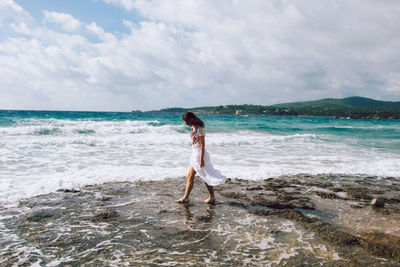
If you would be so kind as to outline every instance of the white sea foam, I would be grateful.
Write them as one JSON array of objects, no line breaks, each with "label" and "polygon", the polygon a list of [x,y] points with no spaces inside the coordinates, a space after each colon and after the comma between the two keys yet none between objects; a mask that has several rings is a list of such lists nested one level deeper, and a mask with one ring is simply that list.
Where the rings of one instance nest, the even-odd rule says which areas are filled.
[{"label": "white sea foam", "polygon": [[[84,185],[112,181],[156,180],[186,176],[191,151],[187,128],[183,125],[164,125],[158,120],[138,121],[116,121],[37,119],[25,119],[18,122],[14,127],[0,127],[0,202],[11,202],[22,198],[50,192],[60,188],[77,188]],[[265,179],[278,176],[302,173],[316,174],[325,173],[360,174],[379,176],[389,176],[400,177],[400,163],[398,154],[373,148],[357,146],[356,141],[333,140],[330,136],[313,134],[274,135],[269,133],[246,130],[221,132],[211,130],[207,132],[206,143],[214,165],[229,177],[238,177],[246,179]]]}]

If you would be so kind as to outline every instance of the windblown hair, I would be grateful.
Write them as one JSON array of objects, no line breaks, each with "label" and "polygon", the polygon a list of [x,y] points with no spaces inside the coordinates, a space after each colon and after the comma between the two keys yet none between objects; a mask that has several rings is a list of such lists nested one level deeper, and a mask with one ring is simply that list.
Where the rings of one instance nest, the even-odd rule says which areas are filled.
[{"label": "windblown hair", "polygon": [[185,112],[182,117],[182,118],[186,123],[186,124],[191,126],[192,125],[200,127],[204,127],[204,122],[195,115],[194,113],[190,112]]}]

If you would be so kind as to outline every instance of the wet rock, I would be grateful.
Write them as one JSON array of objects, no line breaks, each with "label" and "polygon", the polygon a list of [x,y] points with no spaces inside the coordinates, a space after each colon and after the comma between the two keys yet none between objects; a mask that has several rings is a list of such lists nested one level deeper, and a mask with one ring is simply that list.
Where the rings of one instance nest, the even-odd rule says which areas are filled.
[{"label": "wet rock", "polygon": [[293,209],[297,208],[300,209],[311,210],[315,208],[315,204],[311,202],[309,198],[295,194],[283,192],[278,195],[278,197],[274,196],[268,196],[259,194],[259,195],[254,196],[251,202],[252,205],[259,205],[267,207],[273,209]]},{"label": "wet rock", "polygon": [[314,181],[308,181],[310,182],[305,182],[301,184],[308,187],[312,187],[327,188],[331,187],[334,185],[331,183],[326,183]]},{"label": "wet rock", "polygon": [[297,222],[307,229],[312,231],[324,239],[333,242],[337,244],[348,245],[355,245],[360,244],[357,237],[343,231],[332,225],[317,218],[311,218],[304,215],[301,212],[293,210],[284,210],[280,215],[280,216]]},{"label": "wet rock", "polygon": [[259,186],[255,186],[253,187],[247,187],[246,190],[249,191],[253,191],[258,190],[256,191],[260,190],[263,190],[263,187]]},{"label": "wet rock", "polygon": [[315,208],[315,204],[312,202],[310,198],[304,195],[300,194],[296,192],[292,192],[288,193],[289,192],[283,192],[278,196],[278,200],[282,200],[288,202],[294,206],[295,208],[306,209],[313,209]]},{"label": "wet rock", "polygon": [[61,211],[58,209],[43,209],[41,210],[35,211],[35,212],[28,217],[27,216],[27,221],[32,222],[38,222],[43,220],[53,218],[51,219],[57,218],[61,216]]},{"label": "wet rock", "polygon": [[246,194],[240,192],[228,191],[218,191],[219,194],[225,197],[234,199],[239,200],[250,201],[250,200]]},{"label": "wet rock", "polygon": [[79,193],[80,191],[81,190],[71,189],[58,189],[57,192],[70,193]]},{"label": "wet rock", "polygon": [[343,188],[336,187],[335,187],[328,188],[334,192],[343,192],[344,191]]},{"label": "wet rock", "polygon": [[400,209],[394,208],[395,209],[390,209],[390,212],[398,214],[400,214]]},{"label": "wet rock", "polygon": [[280,191],[280,189],[290,188],[291,187],[295,187],[288,181],[275,179],[271,179],[264,183],[264,186],[265,190],[278,191]]},{"label": "wet rock", "polygon": [[98,214],[95,215],[92,220],[93,222],[110,221],[118,219],[120,216],[120,215],[117,211],[113,210],[109,210],[109,211],[102,212]]},{"label": "wet rock", "polygon": [[291,201],[286,201],[274,200],[270,198],[269,199],[264,197],[258,196],[256,196],[256,197],[252,199],[251,204],[254,205],[258,205],[266,207],[272,209],[298,209],[311,210],[315,209],[315,204],[311,202],[308,198],[303,198],[295,199]]},{"label": "wet rock", "polygon": [[388,209],[379,207],[372,206],[371,208],[371,212],[372,211],[375,213],[380,215],[381,216],[386,216],[390,214],[391,213]]},{"label": "wet rock", "polygon": [[360,209],[364,208],[365,206],[366,205],[358,204],[354,204],[350,205],[351,208]]},{"label": "wet rock", "polygon": [[126,188],[114,188],[110,190],[109,190],[108,194],[120,196],[123,195],[127,195],[131,192],[128,191],[130,190]]},{"label": "wet rock", "polygon": [[211,233],[208,231],[200,231],[182,230],[184,231],[180,231],[171,235],[171,237],[177,238],[179,240],[192,241],[196,241],[200,239],[202,239],[209,235]]},{"label": "wet rock", "polygon": [[345,192],[347,193],[348,197],[355,199],[358,199],[370,201],[374,198],[369,194],[371,193],[367,188],[353,187],[349,187],[345,188]]},{"label": "wet rock", "polygon": [[257,194],[259,195],[254,196],[251,201],[250,204],[255,205],[261,205],[265,206],[271,203],[272,203],[276,202],[277,198],[278,197],[271,195],[273,196],[261,194]]},{"label": "wet rock", "polygon": [[342,198],[333,193],[331,193],[320,191],[314,191],[314,195],[315,194],[320,197],[326,199],[340,199]]},{"label": "wet rock", "polygon": [[260,205],[262,205],[272,209],[293,209],[296,207],[293,204],[285,202],[280,202],[276,201],[278,202],[264,203]]},{"label": "wet rock", "polygon": [[375,198],[371,201],[371,205],[378,208],[383,208],[385,205],[385,201],[383,199],[379,198]]},{"label": "wet rock", "polygon": [[212,222],[213,217],[208,215],[206,216],[200,216],[196,217],[196,220],[200,222]]},{"label": "wet rock", "polygon": [[164,209],[162,210],[161,210],[157,213],[160,214],[166,213],[169,211]]},{"label": "wet rock", "polygon": [[[60,265],[83,266],[135,265],[153,266],[160,265],[195,266],[203,262],[211,266],[264,266],[267,262],[277,266],[399,266],[398,261],[397,239],[391,235],[357,236],[355,229],[362,230],[366,222],[379,231],[392,231],[396,234],[400,209],[399,202],[400,183],[396,184],[397,179],[386,183],[384,179],[371,179],[362,183],[360,178],[355,182],[354,177],[321,175],[297,175],[261,181],[233,180],[215,188],[217,199],[216,205],[210,206],[199,202],[209,194],[200,179],[196,179],[189,203],[184,205],[173,203],[184,191],[185,179],[131,183],[108,183],[83,187],[82,192],[77,194],[54,193],[24,200],[12,212],[4,208],[0,210],[5,219],[0,222],[13,234],[6,242],[15,242],[15,245],[4,244],[5,253],[0,253],[0,262],[10,262],[10,266],[34,264],[39,257],[44,265],[57,261]],[[386,208],[371,208],[366,198],[375,196],[380,189],[385,195],[378,195],[387,203]],[[341,191],[350,193],[354,199],[336,197],[330,194]],[[39,248],[43,256],[37,256],[36,250],[30,252],[29,247]],[[32,208],[37,214],[26,215],[26,210]],[[59,208],[60,214],[53,213],[50,207]],[[351,204],[364,210],[352,210]],[[364,188],[360,195],[355,194],[360,188]],[[18,249],[26,246],[26,253]],[[389,239],[382,243],[378,239]],[[352,211],[359,216],[352,216]],[[386,223],[379,224],[380,219]],[[15,237],[21,239],[13,241]]]},{"label": "wet rock", "polygon": [[315,208],[315,204],[308,198],[299,198],[299,199],[291,201],[290,204],[294,206],[294,208],[306,210],[314,210]]},{"label": "wet rock", "polygon": [[113,198],[109,196],[102,196],[100,199],[100,201],[104,202],[109,201]]},{"label": "wet rock", "polygon": [[245,208],[246,206],[244,203],[231,201],[228,201],[224,203],[226,204],[233,207],[238,207]]},{"label": "wet rock", "polygon": [[384,198],[380,198],[383,199],[385,203],[392,204],[400,204],[400,199],[396,198],[388,198],[390,199]]},{"label": "wet rock", "polygon": [[278,199],[284,201],[290,201],[299,199],[299,195],[296,193],[282,192],[278,195]]},{"label": "wet rock", "polygon": [[273,210],[255,209],[249,209],[248,211],[249,213],[261,216],[265,216],[276,215],[278,214],[277,211]]},{"label": "wet rock", "polygon": [[371,232],[369,233],[364,233],[360,234],[360,238],[359,243],[360,241],[361,246],[369,250],[375,255],[383,257],[391,257],[400,260],[400,237],[387,234],[379,232]]},{"label": "wet rock", "polygon": [[296,178],[291,177],[293,178],[291,178],[291,183],[294,184],[301,184],[300,180]]}]

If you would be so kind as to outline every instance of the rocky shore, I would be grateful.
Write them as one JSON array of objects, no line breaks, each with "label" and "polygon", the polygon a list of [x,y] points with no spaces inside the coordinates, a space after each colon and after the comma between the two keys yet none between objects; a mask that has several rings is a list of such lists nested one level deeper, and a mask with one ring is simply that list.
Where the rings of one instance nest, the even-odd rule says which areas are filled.
[{"label": "rocky shore", "polygon": [[[182,205],[172,202],[183,194],[186,178],[130,183],[110,183],[88,186],[78,189],[65,189],[49,194],[26,199],[14,205],[0,207],[0,266],[28,266],[36,264],[42,266],[108,266],[112,265],[179,266],[344,266],[400,266],[400,178],[361,177],[333,175],[295,175],[260,181],[229,179],[227,183],[216,188],[217,203],[213,206],[199,202],[207,197],[206,188],[197,177],[189,204]],[[380,207],[371,206],[372,199],[377,199]]]}]

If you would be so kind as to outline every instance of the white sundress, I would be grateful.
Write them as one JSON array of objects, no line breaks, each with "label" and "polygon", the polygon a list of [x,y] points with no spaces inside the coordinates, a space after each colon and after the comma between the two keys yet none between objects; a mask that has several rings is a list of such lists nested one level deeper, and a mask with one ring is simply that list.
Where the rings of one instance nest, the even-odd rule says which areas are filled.
[{"label": "white sundress", "polygon": [[203,181],[205,181],[208,185],[212,186],[216,186],[225,183],[226,177],[219,172],[221,171],[215,170],[210,160],[210,156],[206,149],[204,151],[204,165],[201,169],[200,165],[200,161],[201,147],[199,141],[199,136],[205,136],[205,131],[204,127],[197,127],[195,131],[190,134],[192,141],[192,153],[190,161],[191,165]]}]

